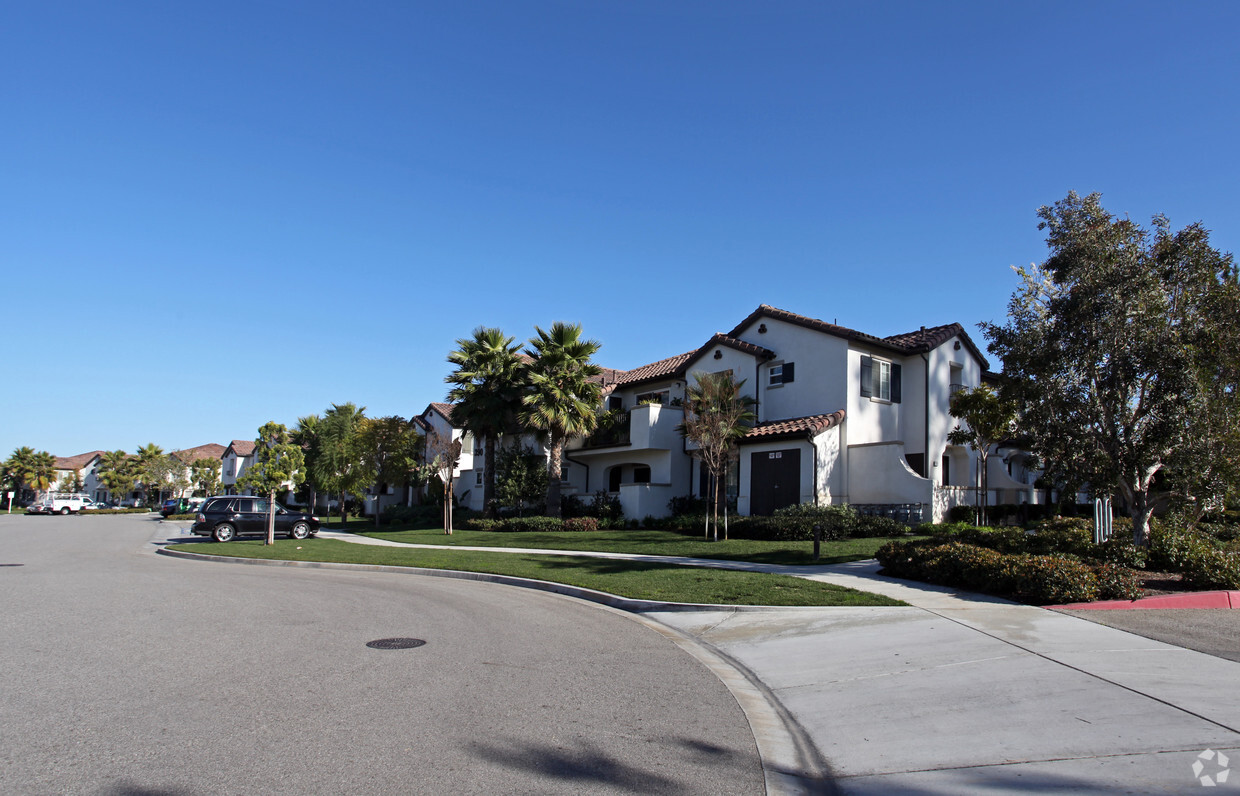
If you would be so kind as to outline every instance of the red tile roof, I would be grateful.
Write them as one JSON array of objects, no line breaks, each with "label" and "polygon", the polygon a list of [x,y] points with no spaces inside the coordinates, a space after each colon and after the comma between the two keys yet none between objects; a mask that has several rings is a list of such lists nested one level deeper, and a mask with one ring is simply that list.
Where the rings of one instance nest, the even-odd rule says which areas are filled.
[{"label": "red tile roof", "polygon": [[236,455],[242,457],[252,455],[256,446],[254,441],[250,440],[233,440],[225,451],[232,449]]},{"label": "red tile roof", "polygon": [[959,323],[927,328],[923,334],[922,330],[882,338],[813,318],[793,313],[763,304],[736,326],[728,335],[735,337],[760,318],[765,317],[783,321],[850,340],[862,342],[902,354],[923,353],[936,348],[955,336],[960,336],[966,346],[980,361],[984,370],[989,367],[987,361]]},{"label": "red tile roof", "polygon": [[433,402],[428,405],[427,410],[422,414],[424,416],[432,411],[436,412],[451,424],[453,411],[453,404],[442,402]]},{"label": "red tile roof", "polygon": [[55,470],[79,470],[85,466],[96,456],[102,455],[105,451],[94,451],[69,457],[55,457]]},{"label": "red tile roof", "polygon": [[693,362],[705,355],[706,351],[717,345],[725,346],[762,359],[770,359],[775,356],[774,352],[760,346],[722,334],[716,333],[707,342],[697,349],[625,372],[618,381],[617,386],[625,386],[672,377],[684,378]]},{"label": "red tile roof", "polygon": [[210,443],[192,448],[177,451],[173,451],[171,455],[175,456],[181,461],[187,465],[199,460],[206,459],[220,459],[227,450],[225,446],[214,443]]},{"label": "red tile roof", "polygon": [[841,423],[845,416],[845,411],[841,409],[833,413],[797,418],[759,423],[752,428],[741,441],[741,444],[752,444],[784,438],[802,437],[811,439],[826,430]]}]

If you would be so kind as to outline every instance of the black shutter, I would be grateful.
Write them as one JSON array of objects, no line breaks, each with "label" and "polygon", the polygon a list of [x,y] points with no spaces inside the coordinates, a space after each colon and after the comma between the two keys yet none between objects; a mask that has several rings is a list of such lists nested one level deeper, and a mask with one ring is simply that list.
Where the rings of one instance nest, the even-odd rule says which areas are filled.
[{"label": "black shutter", "polygon": [[782,384],[792,383],[794,380],[794,363],[784,363],[782,367]]},{"label": "black shutter", "polygon": [[862,355],[860,362],[860,394],[863,398],[872,396],[873,363],[871,357]]},{"label": "black shutter", "polygon": [[902,366],[892,362],[891,369],[891,401],[894,403],[901,403],[901,372]]}]

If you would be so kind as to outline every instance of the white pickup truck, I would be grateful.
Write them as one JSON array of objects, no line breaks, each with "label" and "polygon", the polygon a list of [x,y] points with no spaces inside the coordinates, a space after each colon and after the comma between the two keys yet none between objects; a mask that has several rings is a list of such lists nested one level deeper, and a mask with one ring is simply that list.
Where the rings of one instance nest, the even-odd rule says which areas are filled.
[{"label": "white pickup truck", "polygon": [[51,493],[31,506],[28,511],[32,513],[57,514],[65,515],[94,507],[94,502],[88,495],[81,493]]}]

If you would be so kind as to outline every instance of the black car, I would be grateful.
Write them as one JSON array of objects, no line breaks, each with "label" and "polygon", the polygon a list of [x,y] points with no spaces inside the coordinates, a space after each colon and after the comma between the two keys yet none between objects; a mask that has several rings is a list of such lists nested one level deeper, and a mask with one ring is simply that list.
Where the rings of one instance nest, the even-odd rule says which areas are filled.
[{"label": "black car", "polygon": [[[265,498],[248,496],[226,495],[208,499],[198,511],[195,523],[190,529],[193,534],[212,537],[216,541],[227,542],[239,535],[266,535],[270,502]],[[319,519],[309,514],[292,511],[276,503],[274,521],[276,535],[286,535],[292,539],[304,539],[317,533],[320,527]]]}]

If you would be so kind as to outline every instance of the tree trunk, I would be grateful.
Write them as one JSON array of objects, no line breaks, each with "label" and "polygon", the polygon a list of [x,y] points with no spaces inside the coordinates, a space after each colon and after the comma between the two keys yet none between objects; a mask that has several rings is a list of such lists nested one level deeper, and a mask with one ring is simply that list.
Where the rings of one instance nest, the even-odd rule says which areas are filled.
[{"label": "tree trunk", "polygon": [[275,491],[273,488],[269,494],[268,517],[266,538],[265,545],[274,545],[274,515]]},{"label": "tree trunk", "polygon": [[495,474],[496,440],[494,436],[487,436],[484,441],[484,475],[483,486],[484,516],[493,519],[498,518],[498,508],[495,504],[494,494],[495,490]]},{"label": "tree trunk", "polygon": [[1151,512],[1148,489],[1134,491],[1131,499],[1130,514],[1132,521],[1134,545],[1141,547],[1148,547],[1150,542],[1150,529],[1149,524]]},{"label": "tree trunk", "polygon": [[346,494],[343,490],[339,495],[339,505],[341,521],[342,525],[347,524]]},{"label": "tree trunk", "polygon": [[562,456],[564,444],[563,438],[552,436],[548,469],[547,505],[546,507],[547,515],[558,519],[561,515],[561,494]]},{"label": "tree trunk", "polygon": [[712,478],[713,494],[712,507],[714,528],[713,541],[718,542],[718,527],[719,523],[718,519],[719,509],[719,477],[713,474]]}]

